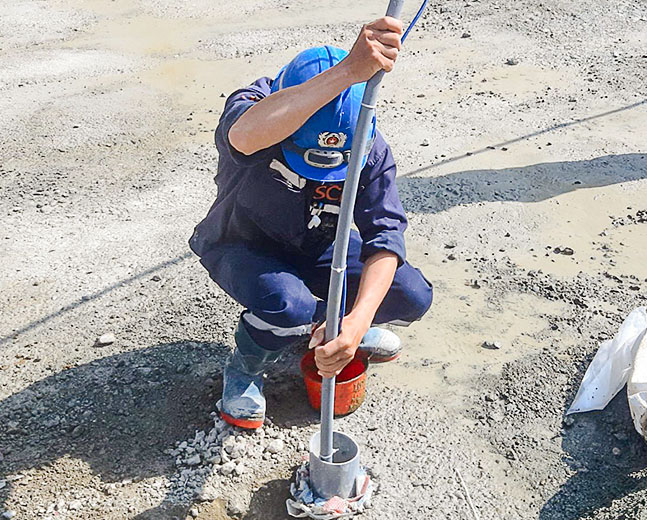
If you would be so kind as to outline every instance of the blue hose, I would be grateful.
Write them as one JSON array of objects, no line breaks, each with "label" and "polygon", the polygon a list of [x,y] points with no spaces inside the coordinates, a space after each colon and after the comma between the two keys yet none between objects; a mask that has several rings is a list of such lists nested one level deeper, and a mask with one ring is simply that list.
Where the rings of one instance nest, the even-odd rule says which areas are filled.
[{"label": "blue hose", "polygon": [[416,15],[415,15],[413,19],[407,28],[402,38],[401,37],[401,42],[404,43],[407,37],[414,26],[422,14],[428,3],[428,0],[424,0]]},{"label": "blue hose", "polygon": [[347,288],[347,273],[345,270],[344,273],[342,295],[340,310],[339,321],[338,333],[341,333],[342,323],[343,319],[345,315],[346,302]]}]

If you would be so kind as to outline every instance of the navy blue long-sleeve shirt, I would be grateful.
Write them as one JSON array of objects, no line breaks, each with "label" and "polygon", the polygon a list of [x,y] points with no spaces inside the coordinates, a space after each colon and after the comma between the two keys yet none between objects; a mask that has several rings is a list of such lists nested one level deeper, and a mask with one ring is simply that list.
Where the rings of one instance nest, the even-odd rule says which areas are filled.
[{"label": "navy blue long-sleeve shirt", "polygon": [[[251,85],[234,92],[227,100],[215,134],[219,158],[216,180],[218,191],[217,197],[204,220],[197,225],[190,241],[191,248],[200,257],[221,243],[245,242],[260,248],[276,249],[306,256],[316,256],[333,243],[343,183],[323,183],[307,180],[292,172],[286,164],[279,143],[248,156],[241,153],[231,146],[228,138],[229,130],[241,115],[257,102],[270,94],[272,79],[261,78]],[[389,146],[378,132],[361,175],[354,213],[354,220],[363,241],[361,257],[362,262],[380,250],[394,252],[402,265],[406,256],[403,232],[407,225],[407,219],[397,192],[395,162]]]}]

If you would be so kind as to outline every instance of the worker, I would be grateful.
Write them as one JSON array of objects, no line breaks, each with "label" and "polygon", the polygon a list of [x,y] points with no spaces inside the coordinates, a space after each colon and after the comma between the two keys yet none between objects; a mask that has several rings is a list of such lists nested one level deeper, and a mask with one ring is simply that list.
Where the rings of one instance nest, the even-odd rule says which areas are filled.
[{"label": "worker", "polygon": [[397,192],[395,163],[391,150],[373,122],[362,168],[354,213],[355,230],[351,234],[347,262],[347,312],[337,339],[323,343],[325,312],[335,231],[354,132],[367,80],[380,70],[392,71],[401,45],[402,22],[385,16],[363,27],[350,52],[329,46],[310,48],[300,53],[272,79],[264,77],[228,97],[214,137],[219,154],[216,199],[204,220],[197,225],[189,243],[214,282],[244,307],[234,334],[236,347],[225,366],[220,412],[226,422],[246,429],[262,426],[266,409],[263,387],[264,374],[285,348],[309,337],[319,373],[324,377],[337,376],[360,348],[375,362],[394,360],[402,350],[399,336],[375,324],[407,325],[421,318],[432,304],[432,287],[419,270],[406,263],[404,232],[408,222]]}]

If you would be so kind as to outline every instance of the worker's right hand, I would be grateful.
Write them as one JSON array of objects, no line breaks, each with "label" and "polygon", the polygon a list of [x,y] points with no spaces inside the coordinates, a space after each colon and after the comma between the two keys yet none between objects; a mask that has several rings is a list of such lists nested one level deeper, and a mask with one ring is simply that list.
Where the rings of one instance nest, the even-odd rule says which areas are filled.
[{"label": "worker's right hand", "polygon": [[339,335],[333,340],[325,344],[325,322],[317,327],[313,333],[308,347],[315,350],[315,360],[319,375],[326,378],[330,378],[339,375],[343,369],[354,357],[360,343],[371,323],[352,312],[344,317]]},{"label": "worker's right hand", "polygon": [[361,31],[348,56],[341,63],[348,68],[355,83],[367,81],[379,71],[383,70],[389,72],[393,69],[401,46],[401,38],[403,31],[402,21],[391,17],[383,17],[364,26]]}]

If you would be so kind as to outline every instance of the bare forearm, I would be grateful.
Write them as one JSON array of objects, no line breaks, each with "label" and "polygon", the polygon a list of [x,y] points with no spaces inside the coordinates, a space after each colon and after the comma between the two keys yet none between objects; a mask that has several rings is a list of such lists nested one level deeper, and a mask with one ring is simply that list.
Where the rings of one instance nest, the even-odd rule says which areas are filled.
[{"label": "bare forearm", "polygon": [[323,72],[305,83],[278,91],[257,103],[244,113],[230,129],[229,138],[231,145],[242,153],[248,155],[269,147],[282,141],[294,133],[318,110],[332,100],[353,83],[352,76],[342,61],[337,65]]},{"label": "bare forearm", "polygon": [[390,17],[384,17],[363,27],[348,56],[336,65],[302,84],[280,90],[261,100],[244,113],[230,128],[228,137],[231,145],[243,154],[250,155],[258,151],[279,143],[294,133],[317,111],[353,84],[368,81],[378,70],[392,71],[401,43],[402,25],[400,21]]},{"label": "bare forearm", "polygon": [[343,320],[340,336],[322,346],[325,334],[325,324],[320,326],[314,333],[309,346],[315,349],[315,357],[320,374],[324,377],[331,377],[340,373],[343,368],[354,356],[359,344],[371,325],[378,309],[392,284],[399,260],[395,254],[387,251],[381,251],[370,257],[365,264],[360,281],[360,285],[353,310]]},{"label": "bare forearm", "polygon": [[370,257],[366,262],[360,280],[360,284],[354,307],[348,317],[359,322],[364,323],[367,328],[371,325],[377,311],[393,282],[398,263],[397,255],[388,251],[381,251]]}]

